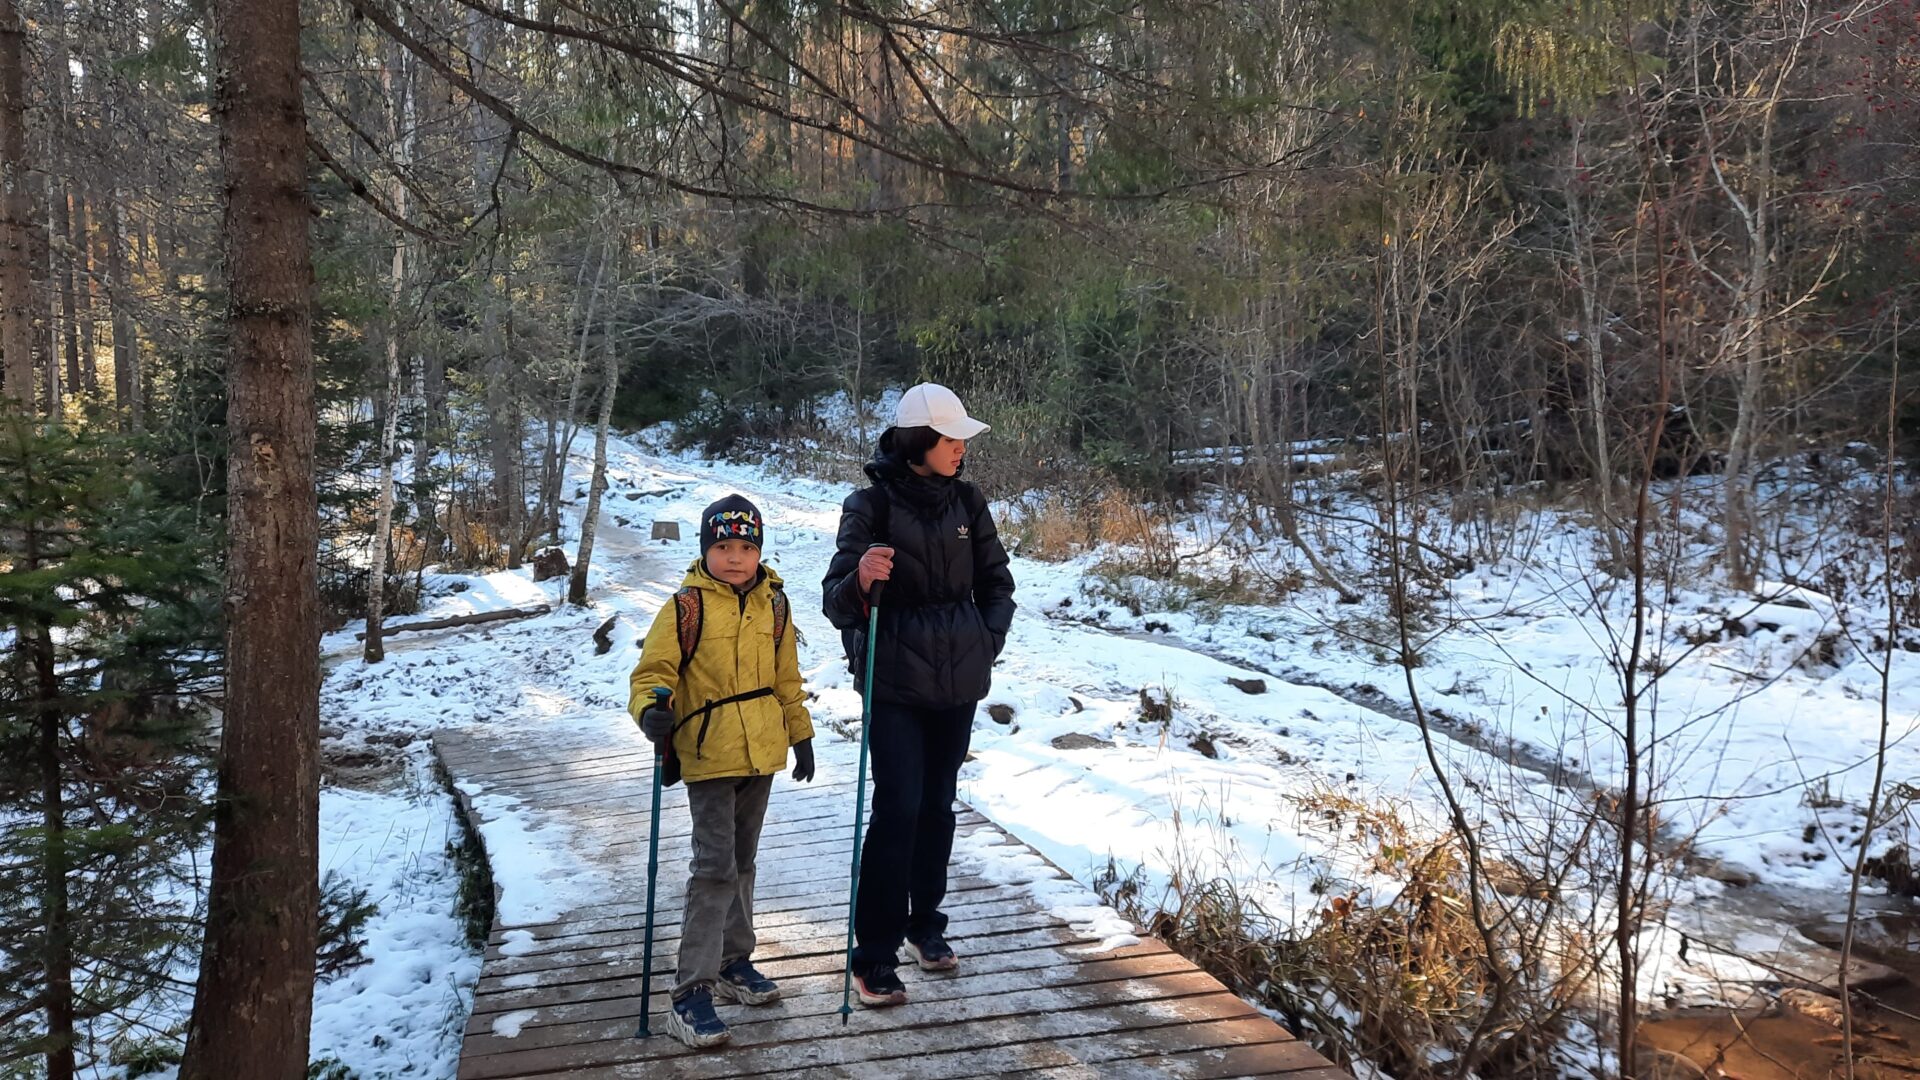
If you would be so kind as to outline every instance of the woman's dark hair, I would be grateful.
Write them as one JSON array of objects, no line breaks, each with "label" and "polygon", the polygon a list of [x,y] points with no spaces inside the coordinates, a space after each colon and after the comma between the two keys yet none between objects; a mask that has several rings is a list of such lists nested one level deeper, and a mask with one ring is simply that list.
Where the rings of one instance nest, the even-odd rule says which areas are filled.
[{"label": "woman's dark hair", "polygon": [[927,426],[910,427],[891,427],[882,437],[882,448],[891,452],[910,465],[925,465],[925,455],[938,444],[942,436],[934,428]]}]

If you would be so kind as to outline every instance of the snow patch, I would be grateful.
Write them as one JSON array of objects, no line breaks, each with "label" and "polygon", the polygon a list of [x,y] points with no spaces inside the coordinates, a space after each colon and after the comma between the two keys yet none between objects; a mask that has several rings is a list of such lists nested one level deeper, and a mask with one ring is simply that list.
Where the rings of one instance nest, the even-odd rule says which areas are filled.
[{"label": "snow patch", "polygon": [[491,1030],[494,1035],[509,1039],[516,1038],[521,1034],[523,1027],[537,1015],[537,1010],[523,1010],[502,1014],[494,1019]]}]

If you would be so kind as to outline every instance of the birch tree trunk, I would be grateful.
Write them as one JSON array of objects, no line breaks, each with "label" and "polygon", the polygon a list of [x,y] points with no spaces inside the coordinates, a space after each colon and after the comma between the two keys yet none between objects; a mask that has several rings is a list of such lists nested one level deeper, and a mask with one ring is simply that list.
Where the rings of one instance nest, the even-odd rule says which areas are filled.
[{"label": "birch tree trunk", "polygon": [[[380,474],[375,525],[370,561],[363,660],[373,664],[384,660],[382,629],[387,571],[395,500],[394,483],[395,443],[400,406],[402,375],[401,361],[402,311],[405,303],[409,244],[406,232],[396,227],[391,261],[387,331],[385,335],[386,377],[380,448]],[[412,116],[407,106],[411,102],[410,81],[403,47],[390,41],[381,80],[388,104],[390,153],[396,170],[405,170],[411,159]],[[408,186],[396,173],[386,196],[397,217],[406,217]]]},{"label": "birch tree trunk", "polygon": [[569,579],[568,602],[580,606],[587,604],[587,582],[602,498],[607,486],[606,472],[607,444],[611,415],[618,385],[619,368],[609,316],[603,340],[604,378],[596,429],[594,465],[588,500],[583,518],[577,555]]}]

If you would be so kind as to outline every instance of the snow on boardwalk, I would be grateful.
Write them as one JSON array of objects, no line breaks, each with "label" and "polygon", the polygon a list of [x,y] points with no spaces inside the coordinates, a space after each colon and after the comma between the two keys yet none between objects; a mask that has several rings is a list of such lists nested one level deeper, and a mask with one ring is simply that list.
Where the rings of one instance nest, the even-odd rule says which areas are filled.
[{"label": "snow on boardwalk", "polygon": [[1114,935],[1114,927],[1069,922],[1097,916],[1046,902],[1067,890],[1058,870],[969,808],[962,808],[948,936],[964,960],[958,974],[932,975],[902,968],[912,1001],[896,1010],[856,1010],[845,1027],[839,1016],[857,747],[822,734],[819,784],[776,782],[759,857],[756,964],[783,985],[784,999],[763,1007],[720,1006],[734,1039],[718,1051],[690,1052],[663,1031],[690,846],[683,785],[664,795],[654,955],[652,1038],[634,1039],[640,1010],[651,760],[637,738],[580,737],[529,740],[526,733],[475,728],[436,734],[435,749],[462,795],[463,810],[488,839],[491,861],[512,860],[521,879],[530,863],[546,866],[557,884],[547,901],[503,906],[495,920],[460,1058],[461,1080],[519,1077],[918,1077],[1288,1077],[1292,1080],[1344,1080],[1345,1074],[1158,940]]}]

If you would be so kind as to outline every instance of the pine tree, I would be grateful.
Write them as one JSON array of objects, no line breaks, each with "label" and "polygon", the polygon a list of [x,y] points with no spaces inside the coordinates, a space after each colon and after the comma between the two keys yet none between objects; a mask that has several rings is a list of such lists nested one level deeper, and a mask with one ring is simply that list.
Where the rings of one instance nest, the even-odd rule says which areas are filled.
[{"label": "pine tree", "polygon": [[75,1075],[76,1028],[169,989],[168,973],[196,939],[191,887],[175,887],[179,857],[204,835],[203,758],[197,748],[204,718],[178,704],[183,693],[210,688],[209,656],[218,624],[210,546],[184,513],[127,463],[134,458],[118,440],[35,425],[15,413],[0,424],[0,569],[0,630],[12,643],[0,680],[0,802],[35,810],[0,816],[0,988],[0,1063],[26,1055],[41,1055],[49,1079]]}]

